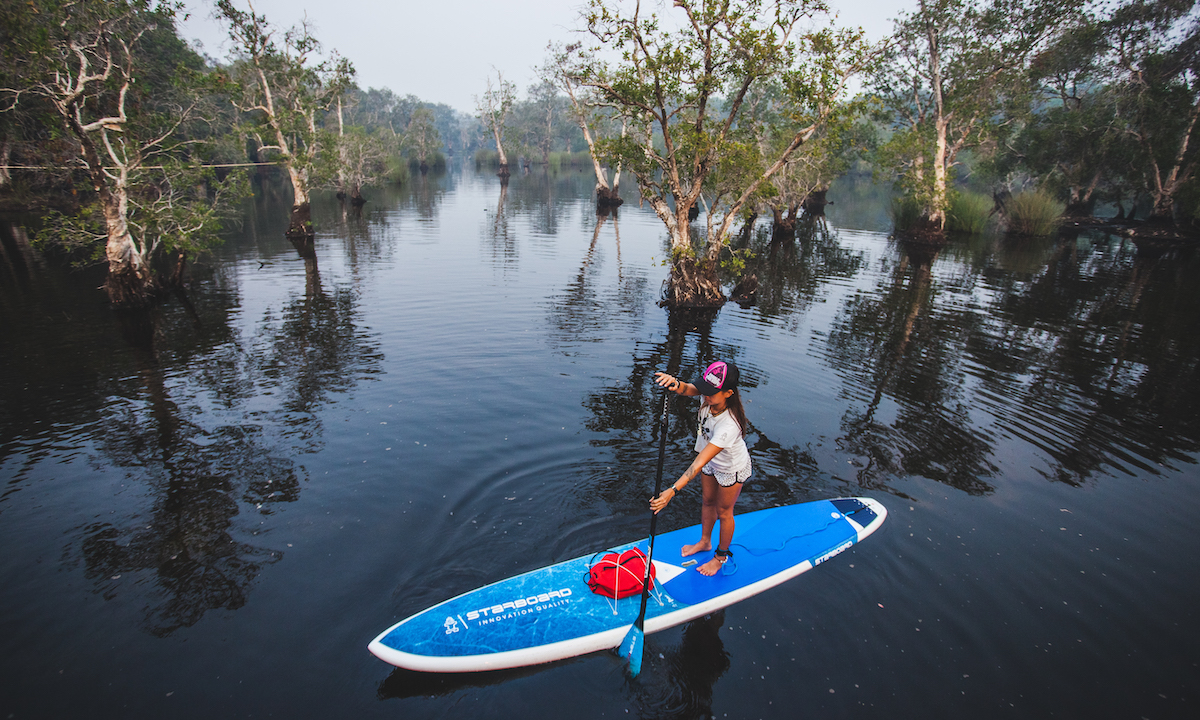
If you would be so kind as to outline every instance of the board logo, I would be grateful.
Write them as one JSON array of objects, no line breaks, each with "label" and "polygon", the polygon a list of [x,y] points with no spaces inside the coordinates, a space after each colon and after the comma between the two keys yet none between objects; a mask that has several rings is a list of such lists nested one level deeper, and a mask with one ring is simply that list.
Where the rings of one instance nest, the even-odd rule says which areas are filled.
[{"label": "board logo", "polygon": [[540,612],[550,608],[563,606],[570,602],[571,588],[563,588],[539,594],[500,603],[468,612],[465,619],[472,621],[481,620],[480,624],[494,622],[534,612]]},{"label": "board logo", "polygon": [[817,558],[812,563],[814,567],[839,554],[853,545],[853,540],[848,540]]},{"label": "board logo", "polygon": [[445,634],[449,635],[453,633],[459,632],[460,629],[456,620],[452,617],[448,616],[444,622]]}]

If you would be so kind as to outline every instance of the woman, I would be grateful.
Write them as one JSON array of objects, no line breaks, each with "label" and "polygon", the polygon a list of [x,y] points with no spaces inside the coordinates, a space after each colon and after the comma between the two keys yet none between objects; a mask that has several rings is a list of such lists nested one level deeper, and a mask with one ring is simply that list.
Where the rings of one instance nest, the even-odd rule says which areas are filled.
[{"label": "woman", "polygon": [[694,383],[683,382],[665,373],[656,373],[655,380],[658,385],[685,396],[703,396],[699,413],[700,425],[695,446],[697,456],[687,470],[668,488],[649,502],[652,509],[657,515],[698,473],[702,480],[703,500],[701,518],[702,535],[699,542],[681,548],[684,557],[713,550],[711,537],[716,521],[721,521],[717,546],[713,558],[696,569],[707,577],[716,574],[732,555],[730,548],[735,526],[733,508],[740,494],[742,486],[751,473],[751,463],[744,439],[746,418],[737,388],[741,373],[732,362],[717,361],[709,365]]}]

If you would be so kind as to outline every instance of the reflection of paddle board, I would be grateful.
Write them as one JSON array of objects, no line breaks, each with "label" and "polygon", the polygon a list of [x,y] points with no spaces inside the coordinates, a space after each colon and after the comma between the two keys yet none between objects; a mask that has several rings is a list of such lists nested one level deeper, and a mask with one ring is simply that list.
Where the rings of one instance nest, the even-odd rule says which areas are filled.
[{"label": "reflection of paddle board", "polygon": [[[391,664],[415,670],[433,672],[465,672],[491,670],[543,663],[618,646],[639,613],[640,595],[614,600],[591,593],[585,580],[594,556],[585,556],[498,582],[453,598],[395,624],[370,643],[369,651]],[[650,634],[699,617],[771,588],[835,556],[878,529],[887,515],[885,507],[868,498],[847,498],[790,505],[737,515],[732,560],[714,577],[701,576],[695,566],[683,567],[679,549],[699,537],[699,525],[656,536],[654,558],[658,580],[646,609],[645,632]],[[701,565],[712,557],[712,551],[695,556]],[[621,550],[638,545],[647,550],[646,540],[613,549]]]}]

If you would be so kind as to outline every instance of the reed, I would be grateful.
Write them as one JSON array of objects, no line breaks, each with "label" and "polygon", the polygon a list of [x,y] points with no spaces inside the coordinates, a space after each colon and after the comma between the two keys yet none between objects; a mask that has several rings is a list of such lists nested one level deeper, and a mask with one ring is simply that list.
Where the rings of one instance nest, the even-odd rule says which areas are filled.
[{"label": "reed", "polygon": [[477,168],[484,167],[498,167],[500,163],[499,160],[499,154],[496,150],[480,149],[474,153],[474,161]]},{"label": "reed", "polygon": [[993,205],[993,199],[981,193],[969,192],[954,192],[951,197],[946,222],[946,230],[975,234],[984,232],[988,223]]},{"label": "reed", "polygon": [[549,153],[548,158],[549,167],[552,171],[556,171],[566,168],[574,169],[587,167],[591,166],[591,156],[587,151],[575,152],[556,151]]},{"label": "reed", "polygon": [[893,222],[895,231],[902,233],[913,230],[922,216],[922,209],[920,205],[914,198],[906,196],[893,198],[891,203],[890,212]]},{"label": "reed", "polygon": [[1040,191],[1026,191],[1014,195],[1006,205],[1007,227],[1009,232],[1025,235],[1038,236],[1050,235],[1057,230],[1065,210],[1065,205],[1051,196]]}]

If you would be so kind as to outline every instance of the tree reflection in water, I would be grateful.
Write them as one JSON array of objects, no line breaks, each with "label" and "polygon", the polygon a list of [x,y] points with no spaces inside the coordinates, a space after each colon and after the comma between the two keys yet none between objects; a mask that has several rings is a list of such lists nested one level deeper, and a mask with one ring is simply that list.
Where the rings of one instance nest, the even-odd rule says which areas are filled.
[{"label": "tree reflection in water", "polygon": [[[933,312],[939,288],[933,282],[932,268],[941,248],[904,240],[896,240],[899,260],[893,271],[890,284],[871,293],[859,293],[846,302],[832,326],[828,340],[831,360],[860,387],[873,388],[873,395],[864,407],[851,401],[843,417],[839,449],[858,457],[857,483],[866,488],[882,488],[889,478],[910,474],[924,476],[976,495],[991,492],[994,487],[983,479],[997,472],[990,460],[993,439],[975,427],[959,380],[964,372],[960,359],[975,316],[951,308]],[[898,400],[892,417],[881,420],[878,416],[885,396]]]},{"label": "tree reflection in water", "polygon": [[991,392],[1018,399],[1023,412],[999,417],[1001,427],[1033,444],[1052,461],[1046,477],[1077,486],[1105,470],[1129,465],[1158,474],[1160,467],[1178,467],[1198,447],[1194,440],[1200,428],[1194,410],[1200,400],[1200,379],[1197,372],[1200,318],[1180,310],[1197,307],[1196,255],[1138,251],[1113,237],[1083,242],[1068,234],[1061,239],[1045,266],[1024,280],[1007,283],[990,311],[992,326],[974,336],[971,350],[984,364],[1005,369],[988,377]]},{"label": "tree reflection in water", "polygon": [[[98,451],[143,486],[148,509],[87,526],[80,547],[87,574],[106,598],[133,591],[146,594],[145,619],[148,631],[160,637],[196,623],[210,610],[240,608],[261,568],[282,558],[283,549],[261,546],[248,538],[258,534],[251,520],[235,521],[243,509],[269,516],[277,503],[297,501],[305,472],[291,457],[321,448],[320,408],[335,394],[350,389],[364,377],[377,372],[382,358],[373,341],[356,327],[355,293],[340,288],[328,293],[322,288],[312,241],[296,246],[306,268],[306,291],[286,304],[277,318],[268,313],[254,337],[267,339],[259,347],[237,339],[229,329],[205,334],[228,341],[196,352],[204,360],[187,366],[190,380],[209,391],[219,407],[234,408],[237,417],[260,417],[262,422],[205,428],[204,398],[189,397],[176,402],[158,355],[157,338],[164,333],[162,310],[120,314],[122,333],[133,353],[143,395],[114,405],[103,417]],[[241,406],[270,393],[283,396],[278,410],[265,416]],[[149,584],[129,583],[128,575],[153,578]],[[270,427],[281,428],[275,438]]]},{"label": "tree reflection in water", "polygon": [[[917,474],[974,494],[991,493],[996,435],[1015,435],[1043,451],[1050,460],[1047,478],[1077,486],[1104,469],[1130,464],[1156,473],[1151,460],[1166,465],[1187,461],[1197,429],[1192,411],[1198,399],[1196,368],[1198,318],[1181,316],[1177,307],[1195,307],[1197,291],[1179,257],[1134,253],[1122,243],[1101,242],[1081,253],[1078,237],[1067,235],[1056,240],[1000,237],[937,249],[899,240],[891,284],[857,293],[844,304],[828,338],[830,356],[847,378],[846,396],[851,403],[843,419],[839,448],[860,457],[857,481],[865,487],[881,487],[891,478]],[[998,264],[980,257],[992,253],[1008,271],[978,274],[952,261],[994,269]],[[944,254],[952,264],[940,279],[932,269]],[[865,403],[854,402],[856,386],[875,390]]]}]

